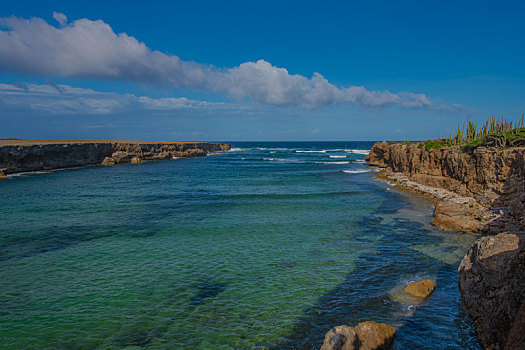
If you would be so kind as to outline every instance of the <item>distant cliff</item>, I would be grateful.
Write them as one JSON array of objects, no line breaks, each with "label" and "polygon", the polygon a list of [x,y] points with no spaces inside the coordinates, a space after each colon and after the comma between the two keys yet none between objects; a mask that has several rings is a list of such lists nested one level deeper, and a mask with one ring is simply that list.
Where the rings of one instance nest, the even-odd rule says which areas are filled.
[{"label": "distant cliff", "polygon": [[34,171],[102,164],[106,164],[139,163],[143,161],[203,156],[207,154],[219,151],[227,151],[231,148],[231,144],[219,143],[193,142],[153,142],[131,141],[76,141],[0,140],[0,171],[5,174]]},{"label": "distant cliff", "polygon": [[[458,269],[460,277],[459,286],[464,307],[472,321],[479,338],[487,349],[506,349],[525,348],[525,312],[519,309],[525,310],[525,147],[517,147],[503,150],[481,147],[464,151],[457,147],[426,150],[421,143],[383,143],[375,144],[366,159],[369,164],[385,168],[384,178],[427,194],[432,194],[436,202],[434,224],[443,228],[466,231],[476,231],[491,235],[480,238],[469,250]],[[450,195],[435,196],[442,189],[449,191]],[[464,201],[454,200],[453,195],[463,196]]]}]

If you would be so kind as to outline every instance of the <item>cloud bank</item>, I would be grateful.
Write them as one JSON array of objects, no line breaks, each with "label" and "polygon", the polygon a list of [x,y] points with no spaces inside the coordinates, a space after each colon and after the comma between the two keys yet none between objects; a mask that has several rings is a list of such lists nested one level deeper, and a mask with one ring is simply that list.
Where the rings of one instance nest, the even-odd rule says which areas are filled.
[{"label": "cloud bank", "polygon": [[58,23],[58,28],[39,18],[24,19],[12,16],[0,19],[0,70],[36,76],[123,81],[191,89],[212,93],[225,94],[236,100],[250,99],[257,102],[280,106],[293,106],[305,108],[318,108],[335,105],[352,104],[364,107],[378,107],[394,105],[406,108],[427,108],[433,105],[426,95],[408,92],[394,93],[387,91],[371,91],[361,86],[337,87],[317,72],[310,78],[290,73],[284,68],[275,67],[266,61],[247,62],[232,68],[220,68],[210,65],[181,60],[178,56],[165,54],[151,49],[135,38],[124,33],[116,34],[110,26],[101,20],[79,19],[67,24],[67,16],[54,11],[53,16]]},{"label": "cloud bank", "polygon": [[13,108],[19,110],[26,110],[35,112],[62,115],[99,115],[121,113],[127,113],[138,110],[157,111],[193,110],[214,109],[230,109],[234,107],[221,103],[214,103],[188,99],[184,97],[178,98],[154,98],[129,94],[121,94],[109,92],[99,92],[91,89],[77,88],[66,85],[40,84],[0,84],[0,109],[6,109]]}]

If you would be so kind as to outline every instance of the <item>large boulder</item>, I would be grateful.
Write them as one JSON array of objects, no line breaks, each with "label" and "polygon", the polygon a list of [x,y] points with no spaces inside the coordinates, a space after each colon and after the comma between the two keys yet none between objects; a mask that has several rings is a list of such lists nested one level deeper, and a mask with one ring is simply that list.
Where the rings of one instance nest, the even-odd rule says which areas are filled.
[{"label": "large boulder", "polygon": [[366,321],[358,324],[355,328],[360,344],[359,350],[376,350],[389,349],[393,345],[395,334],[395,329],[392,327],[382,323],[378,323],[374,321]]},{"label": "large boulder", "polygon": [[464,307],[471,320],[479,338],[487,349],[504,349],[509,331],[513,325],[517,314],[525,298],[525,232],[513,234],[504,233],[493,236],[486,236],[477,240],[467,253],[460,265],[458,270],[460,275],[459,286]]},{"label": "large boulder", "polygon": [[367,321],[358,324],[355,328],[343,325],[335,327],[326,334],[321,350],[376,350],[389,349],[393,344],[395,333],[395,329],[392,327],[382,323],[378,323],[374,321]]}]

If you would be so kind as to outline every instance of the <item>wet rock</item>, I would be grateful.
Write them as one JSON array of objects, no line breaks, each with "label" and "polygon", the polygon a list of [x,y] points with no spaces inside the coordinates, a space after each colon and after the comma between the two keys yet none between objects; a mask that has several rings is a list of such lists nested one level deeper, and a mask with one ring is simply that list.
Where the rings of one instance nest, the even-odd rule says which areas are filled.
[{"label": "wet rock", "polygon": [[6,178],[5,169],[0,169],[0,178]]},{"label": "wet rock", "polygon": [[321,345],[321,350],[356,350],[360,349],[359,345],[359,341],[357,337],[356,333],[353,327],[343,325],[332,328],[326,335],[322,347]]},{"label": "wet rock", "polygon": [[513,234],[504,233],[493,236],[486,236],[479,239],[469,250],[462,261],[458,269],[460,277],[459,284],[464,309],[471,319],[478,336],[486,348],[495,349],[504,349],[508,334],[515,321],[519,309],[525,299],[525,232]]},{"label": "wet rock", "polygon": [[101,164],[107,166],[112,166],[116,164],[116,163],[113,158],[109,157],[105,157],[103,161],[102,160]]},{"label": "wet rock", "polygon": [[138,157],[135,157],[131,158],[131,163],[134,164],[142,164],[143,162],[142,158]]},{"label": "wet rock", "polygon": [[378,323],[374,321],[367,321],[359,324],[355,328],[360,344],[359,349],[364,350],[389,349],[393,345],[395,334],[395,329],[392,327],[382,323]]},{"label": "wet rock", "polygon": [[433,281],[429,280],[422,280],[420,281],[415,281],[408,284],[405,288],[405,292],[417,297],[424,298],[428,297],[434,290],[435,288],[435,284]]}]

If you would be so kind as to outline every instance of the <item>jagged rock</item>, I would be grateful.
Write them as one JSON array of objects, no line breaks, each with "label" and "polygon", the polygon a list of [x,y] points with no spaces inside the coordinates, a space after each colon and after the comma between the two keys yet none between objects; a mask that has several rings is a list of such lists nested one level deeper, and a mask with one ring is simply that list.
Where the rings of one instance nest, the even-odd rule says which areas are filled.
[{"label": "jagged rock", "polygon": [[486,236],[478,239],[465,256],[458,270],[460,275],[459,286],[465,311],[471,319],[478,336],[486,348],[495,349],[504,349],[508,333],[514,323],[519,309],[525,299],[525,232],[514,234],[501,233],[495,236]]},{"label": "jagged rock", "polygon": [[0,178],[6,178],[5,169],[0,169]]},{"label": "jagged rock", "polygon": [[508,334],[507,341],[505,348],[505,350],[525,350],[525,300],[522,304],[511,329]]},{"label": "jagged rock", "polygon": [[326,334],[321,350],[372,350],[389,349],[393,344],[395,333],[395,329],[385,324],[372,321],[367,321],[359,324],[355,327],[356,328],[343,325],[335,327]]},{"label": "jagged rock", "polygon": [[323,345],[321,346],[321,350],[359,350],[359,341],[357,337],[356,333],[353,327],[343,325],[341,326],[337,326],[333,328],[326,334]]},{"label": "jagged rock", "polygon": [[415,281],[408,284],[405,288],[405,292],[417,297],[424,298],[428,297],[434,290],[435,288],[435,284],[433,281],[429,280],[422,280],[420,281]]},{"label": "jagged rock", "polygon": [[111,166],[116,165],[116,163],[113,158],[109,157],[105,157],[103,161],[102,160],[101,164],[107,166]]},{"label": "jagged rock", "polygon": [[111,157],[114,161],[114,162],[118,164],[127,162],[130,160],[131,156],[131,155],[126,152],[119,151],[112,153]]},{"label": "jagged rock", "polygon": [[134,164],[142,164],[143,162],[143,160],[139,157],[135,157],[131,158],[131,163]]},{"label": "jagged rock", "polygon": [[395,329],[392,327],[382,323],[378,323],[374,321],[365,321],[367,322],[360,323],[355,327],[355,331],[359,340],[360,345],[359,349],[362,350],[389,349],[393,345],[395,334]]}]

